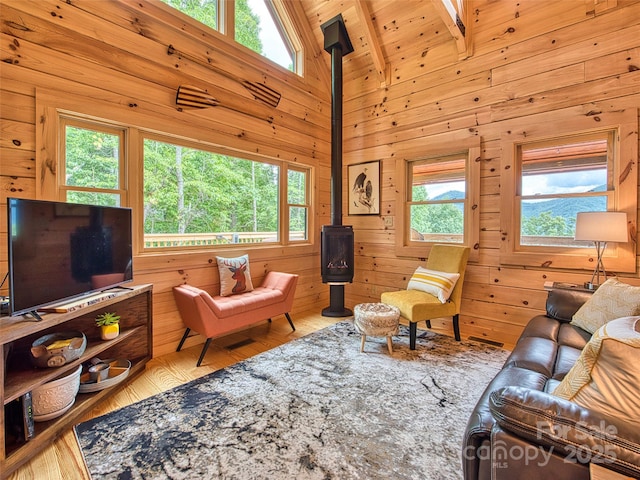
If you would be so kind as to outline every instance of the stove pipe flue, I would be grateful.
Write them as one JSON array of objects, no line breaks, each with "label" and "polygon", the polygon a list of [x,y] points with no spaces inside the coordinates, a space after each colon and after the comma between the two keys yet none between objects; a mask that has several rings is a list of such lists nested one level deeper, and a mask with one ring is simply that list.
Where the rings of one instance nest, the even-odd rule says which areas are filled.
[{"label": "stove pipe flue", "polygon": [[331,137],[331,188],[332,204],[331,215],[332,225],[342,225],[342,141],[343,113],[342,109],[343,91],[342,57],[354,51],[345,27],[342,15],[339,14],[320,26],[324,35],[324,50],[331,54]]}]

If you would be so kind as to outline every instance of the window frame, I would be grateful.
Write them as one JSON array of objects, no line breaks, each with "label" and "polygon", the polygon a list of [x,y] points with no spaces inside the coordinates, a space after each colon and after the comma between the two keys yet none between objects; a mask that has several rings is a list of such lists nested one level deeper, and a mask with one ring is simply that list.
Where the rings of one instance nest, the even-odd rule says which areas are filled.
[{"label": "window frame", "polygon": [[[136,112],[124,111],[118,106],[86,97],[46,90],[36,90],[36,112],[41,121],[36,133],[36,170],[40,173],[36,182],[35,199],[60,200],[63,193],[60,188],[64,170],[61,165],[65,158],[61,153],[60,143],[65,131],[62,124],[70,119],[90,125],[103,125],[108,128],[125,130],[125,145],[126,157],[121,172],[124,188],[121,206],[132,207],[133,249],[135,256],[153,258],[159,255],[201,253],[210,256],[211,246],[153,249],[144,249],[143,141],[145,137],[157,136],[167,142],[188,142],[196,148],[206,148],[218,153],[279,166],[281,175],[287,176],[287,168],[294,168],[307,171],[307,200],[309,207],[307,218],[307,239],[300,241],[288,241],[288,211],[286,207],[286,181],[280,180],[278,212],[280,225],[277,242],[215,245],[217,251],[244,249],[269,249],[287,247],[298,247],[302,251],[316,252],[318,248],[316,234],[316,200],[313,187],[316,181],[315,166],[294,160],[285,160],[265,154],[253,153],[237,147],[228,147],[208,141],[196,140],[203,137],[207,132],[179,122],[168,124],[166,118],[151,119],[146,115],[139,116]],[[166,133],[167,129],[176,130],[178,134]],[[100,111],[101,117],[95,116],[94,111]]]},{"label": "window frame", "polygon": [[[468,156],[465,151],[456,154],[417,159],[408,161],[407,170],[407,197],[405,201],[408,211],[406,216],[413,225],[411,210],[415,206],[437,206],[449,204],[463,204],[463,212],[465,211],[468,200],[466,190],[468,183],[467,165],[468,161]],[[419,165],[430,165],[432,168],[437,166],[440,162],[447,164],[451,163],[462,164],[462,168],[447,168],[443,172],[445,177],[447,172],[452,172],[449,176],[452,180],[465,182],[465,195],[463,199],[449,200],[437,200],[433,199],[421,200],[414,200],[413,195],[415,172],[415,167]],[[461,239],[458,243],[444,238],[446,236],[451,236],[451,234],[440,234],[435,233],[429,234],[435,237],[442,235],[442,238],[436,238],[429,240],[415,240],[412,238],[413,228],[411,230],[408,242],[412,244],[420,245],[425,243],[447,243],[463,245],[465,241],[466,229],[464,223],[464,212],[463,215],[463,235],[452,234]],[[442,174],[433,172],[434,177]],[[459,176],[452,173],[460,171]],[[423,174],[428,177],[433,174]],[[421,234],[425,232],[417,232]]]},{"label": "window frame", "polygon": [[[60,116],[60,137],[59,146],[60,150],[59,154],[60,162],[59,166],[60,174],[58,177],[58,200],[66,202],[68,192],[91,192],[118,195],[120,199],[119,206],[128,205],[128,194],[126,168],[127,148],[127,129],[104,122],[100,122],[92,121],[74,116],[65,114]],[[110,134],[118,137],[120,145],[118,160],[118,189],[109,189],[93,187],[84,187],[67,185],[66,180],[66,127],[68,126]]]},{"label": "window frame", "polygon": [[[284,185],[283,203],[286,207],[282,209],[283,214],[286,219],[283,230],[283,235],[286,235],[287,243],[292,244],[308,242],[310,236],[309,223],[309,219],[311,212],[311,169],[308,167],[304,167],[297,165],[286,164],[283,181]],[[299,204],[289,203],[289,171],[303,173],[305,176],[305,196],[304,203]],[[306,227],[304,238],[300,240],[292,240],[290,226],[290,213],[292,208],[301,208],[305,209]]]},{"label": "window frame", "polygon": [[[411,227],[410,212],[412,193],[411,163],[417,161],[441,158],[445,159],[455,156],[461,156],[465,158],[464,232],[462,242],[449,243],[453,245],[466,246],[470,248],[469,260],[478,261],[479,239],[479,232],[480,170],[481,156],[480,137],[475,136],[463,138],[455,134],[448,134],[430,139],[428,147],[420,148],[420,152],[405,154],[405,158],[396,161],[396,173],[398,181],[396,200],[398,210],[396,232],[396,243],[395,247],[396,255],[423,258],[427,257],[431,247],[437,243],[448,243],[440,241],[417,241],[411,240]],[[450,145],[457,145],[453,149]]]},{"label": "window frame", "polygon": [[301,36],[291,19],[283,0],[264,0],[269,11],[284,43],[293,55],[292,61],[293,71],[283,66],[268,57],[249,48],[237,41],[235,37],[236,29],[236,21],[235,16],[236,4],[235,0],[216,0],[216,23],[216,27],[209,26],[164,2],[160,2],[161,8],[169,9],[171,14],[177,12],[202,27],[213,30],[218,34],[223,35],[234,43],[252,54],[257,55],[262,59],[266,60],[288,72],[304,77],[304,46],[301,40]]},{"label": "window frame", "polygon": [[[575,116],[570,112],[555,112],[553,116],[544,113],[528,124],[526,130],[515,126],[507,127],[500,137],[503,155],[501,176],[500,251],[500,264],[530,267],[594,270],[595,246],[533,246],[520,244],[521,216],[519,189],[521,168],[518,152],[522,145],[564,143],[574,138],[578,139],[611,132],[608,138],[613,140],[613,146],[608,140],[612,169],[613,191],[608,193],[608,210],[626,212],[631,232],[635,232],[637,220],[637,168],[638,150],[637,109],[628,109],[623,111],[600,113],[595,119],[590,115]],[[607,269],[613,272],[636,272],[635,239],[633,235],[626,244],[609,244],[605,252]]]},{"label": "window frame", "polygon": [[[520,213],[515,215],[514,229],[515,241],[515,248],[519,251],[556,251],[560,252],[577,245],[560,245],[556,247],[549,245],[522,244],[522,206],[525,201],[534,200],[572,199],[583,198],[602,197],[606,200],[607,210],[615,210],[615,188],[614,184],[615,166],[615,154],[616,136],[614,130],[605,130],[582,135],[572,135],[539,142],[530,141],[516,144],[516,171],[518,182],[516,189],[515,201]],[[607,145],[604,155],[606,159],[607,177],[606,181],[607,189],[603,192],[564,192],[553,194],[543,194],[525,195],[522,191],[524,166],[526,162],[523,156],[523,150],[527,147],[532,147],[549,150],[555,147],[559,149],[566,145],[584,143],[595,140],[605,140]],[[550,160],[555,158],[555,162],[562,162],[564,157],[546,157]],[[588,158],[586,153],[577,157]],[[570,167],[566,171],[573,171]]]}]

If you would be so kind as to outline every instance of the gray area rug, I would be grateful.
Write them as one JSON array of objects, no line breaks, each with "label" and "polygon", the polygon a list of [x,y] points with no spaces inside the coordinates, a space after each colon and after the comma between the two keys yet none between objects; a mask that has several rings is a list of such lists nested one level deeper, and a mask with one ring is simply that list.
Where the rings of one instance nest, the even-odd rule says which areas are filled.
[{"label": "gray area rug", "polygon": [[76,435],[93,479],[441,479],[461,479],[461,443],[468,416],[485,387],[506,359],[508,352],[480,343],[468,341],[457,342],[449,337],[427,332],[418,337],[417,350],[409,350],[408,329],[401,327],[400,336],[394,337],[394,353],[389,356],[385,338],[368,337],[364,353],[360,353],[360,338],[350,321],[342,322],[181,386],[76,426]]}]

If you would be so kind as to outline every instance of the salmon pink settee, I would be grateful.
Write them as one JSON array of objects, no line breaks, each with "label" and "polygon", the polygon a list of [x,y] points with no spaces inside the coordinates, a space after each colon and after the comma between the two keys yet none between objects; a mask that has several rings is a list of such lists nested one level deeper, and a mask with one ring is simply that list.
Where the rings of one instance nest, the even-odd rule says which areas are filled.
[{"label": "salmon pink settee", "polygon": [[212,296],[204,290],[190,285],[183,284],[173,288],[174,297],[186,330],[176,350],[180,351],[191,329],[207,338],[196,366],[200,366],[204,356],[213,338],[223,336],[245,328],[278,315],[284,314],[294,332],[295,327],[289,314],[292,306],[296,287],[299,275],[269,271],[260,286],[250,291],[229,296]]}]

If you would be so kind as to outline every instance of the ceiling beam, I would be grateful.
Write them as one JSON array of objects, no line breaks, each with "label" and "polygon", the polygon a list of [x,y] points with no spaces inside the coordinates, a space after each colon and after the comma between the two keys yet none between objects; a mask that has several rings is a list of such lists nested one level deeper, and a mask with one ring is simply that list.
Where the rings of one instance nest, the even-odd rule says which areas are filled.
[{"label": "ceiling beam", "polygon": [[380,43],[378,40],[368,7],[365,0],[356,0],[355,4],[357,13],[360,20],[364,26],[365,37],[370,49],[370,54],[379,80],[381,84],[390,84],[390,69],[386,63],[384,55],[380,47]]},{"label": "ceiling beam", "polygon": [[458,59],[462,60],[469,57],[471,53],[470,31],[468,27],[464,22],[465,14],[462,0],[454,0],[455,4],[450,0],[432,0],[433,5],[455,41],[458,53]]}]

